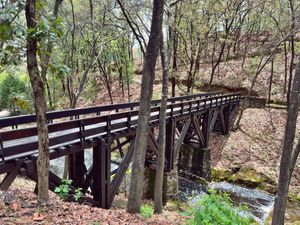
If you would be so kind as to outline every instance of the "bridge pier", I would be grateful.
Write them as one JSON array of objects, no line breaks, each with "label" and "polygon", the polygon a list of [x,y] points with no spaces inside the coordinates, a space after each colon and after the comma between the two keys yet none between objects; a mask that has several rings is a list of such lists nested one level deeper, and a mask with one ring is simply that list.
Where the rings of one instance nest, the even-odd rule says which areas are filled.
[{"label": "bridge pier", "polygon": [[183,177],[191,180],[195,180],[198,177],[204,178],[205,180],[210,181],[211,177],[211,157],[210,148],[202,148],[200,145],[196,144],[186,144],[182,146],[182,147],[179,160],[179,175]]}]

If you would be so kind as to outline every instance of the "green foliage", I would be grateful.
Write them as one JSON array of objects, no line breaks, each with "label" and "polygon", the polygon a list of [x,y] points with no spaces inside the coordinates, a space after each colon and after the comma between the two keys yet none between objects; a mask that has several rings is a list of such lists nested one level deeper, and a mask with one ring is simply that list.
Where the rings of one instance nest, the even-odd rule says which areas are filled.
[{"label": "green foliage", "polygon": [[188,220],[188,224],[195,225],[212,225],[216,224],[229,225],[249,225],[254,223],[254,219],[246,216],[243,212],[247,210],[245,207],[239,207],[235,208],[227,194],[217,194],[217,192],[213,190],[210,190],[210,194],[203,197],[197,204],[196,209],[194,209],[194,219],[189,221]]},{"label": "green foliage", "polygon": [[[64,200],[68,199],[71,195],[69,193],[71,189],[70,187],[73,182],[72,180],[68,179],[62,179],[62,184],[55,188],[54,192],[58,194],[60,198]],[[82,188],[78,188],[75,190],[75,194],[73,194],[75,201],[78,201],[82,196]]]},{"label": "green foliage", "polygon": [[54,192],[58,194],[60,198],[63,198],[61,199],[66,200],[69,196],[70,186],[72,184],[72,180],[66,179],[62,179],[62,184],[55,188]]},{"label": "green foliage", "polygon": [[76,202],[77,201],[82,197],[82,190],[84,189],[80,188],[77,188],[75,191],[74,197]]},{"label": "green foliage", "polygon": [[14,75],[9,72],[5,72],[7,73],[2,73],[3,78],[0,82],[0,110],[7,109],[12,113],[15,114],[22,112],[20,113],[27,113],[32,111],[32,105],[29,100],[27,92],[26,83],[21,77],[15,74]]},{"label": "green foliage", "polygon": [[140,211],[141,215],[145,218],[149,218],[152,217],[154,209],[153,210],[153,206],[146,204],[145,204],[141,206],[141,213]]},{"label": "green foliage", "polygon": [[[24,26],[25,20],[20,19],[24,7],[25,1],[11,1],[11,3],[0,9],[0,13],[1,17],[0,21],[0,41],[3,45],[0,51],[0,69],[6,65],[16,65],[20,63],[21,59],[24,55],[24,51],[21,50],[24,46],[25,42],[23,41],[25,36],[26,30]],[[17,19],[19,21],[16,23]]]}]

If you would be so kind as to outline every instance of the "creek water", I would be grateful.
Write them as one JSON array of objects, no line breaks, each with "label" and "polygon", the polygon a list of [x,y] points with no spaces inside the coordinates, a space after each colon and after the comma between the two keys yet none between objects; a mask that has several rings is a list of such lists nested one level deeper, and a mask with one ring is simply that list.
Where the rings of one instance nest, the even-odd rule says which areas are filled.
[{"label": "creek water", "polygon": [[235,206],[243,205],[247,206],[250,212],[244,212],[249,214],[260,224],[264,224],[273,209],[274,201],[275,200],[274,196],[269,194],[265,192],[254,189],[250,189],[231,184],[224,182],[213,182],[206,185],[200,185],[194,182],[188,180],[184,178],[179,178],[179,186],[180,194],[179,198],[183,201],[187,201],[192,205],[196,204],[197,201],[204,195],[208,194],[208,189],[213,189],[224,193],[228,193]]},{"label": "creek water", "polygon": [[[179,200],[193,204],[195,204],[202,196],[207,194],[209,189],[214,189],[221,192],[229,194],[230,197],[236,206],[241,204],[246,205],[250,212],[252,217],[260,224],[265,224],[266,220],[272,211],[274,203],[274,196],[265,192],[254,189],[245,188],[237,185],[224,182],[213,182],[206,185],[201,185],[181,177],[179,179]],[[300,221],[300,206],[294,203],[290,203],[287,205],[288,219],[293,222],[286,224],[300,224],[300,223],[294,223],[294,221]],[[64,166],[64,157],[61,157],[50,161],[50,170],[60,177],[62,177]],[[92,164],[92,151],[93,150],[89,149],[85,151],[85,164],[88,169]],[[118,167],[112,164],[111,169],[112,171]],[[130,180],[130,177],[126,177],[126,180]],[[123,189],[125,187],[120,187]]]}]

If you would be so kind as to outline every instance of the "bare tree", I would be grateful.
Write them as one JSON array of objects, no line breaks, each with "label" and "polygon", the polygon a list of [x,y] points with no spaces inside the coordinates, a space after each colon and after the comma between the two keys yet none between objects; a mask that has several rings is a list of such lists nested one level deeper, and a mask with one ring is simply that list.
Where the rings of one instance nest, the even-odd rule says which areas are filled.
[{"label": "bare tree", "polygon": [[[163,182],[164,178],[165,160],[166,133],[166,117],[167,101],[168,93],[169,71],[169,66],[170,58],[172,51],[172,41],[173,39],[171,30],[169,28],[169,34],[170,34],[167,47],[165,44],[164,39],[163,33],[162,35],[160,48],[162,68],[163,68],[163,74],[162,91],[161,102],[159,122],[159,126],[158,149],[158,155],[156,172],[155,181],[154,204],[154,212],[159,214],[162,213],[163,203]],[[166,11],[168,17],[167,22],[168,27],[170,22],[169,6]]]},{"label": "bare tree", "polygon": [[294,78],[293,85],[291,92],[290,105],[289,104],[287,123],[286,122],[284,142],[282,148],[282,154],[280,166],[280,171],[277,189],[275,202],[273,216],[272,225],[284,225],[284,219],[287,195],[292,173],[294,169],[296,161],[298,157],[300,149],[300,138],[295,149],[293,149],[295,136],[296,126],[299,109],[300,103],[299,95],[300,85],[300,58],[299,58]]},{"label": "bare tree", "polygon": [[164,1],[160,0],[153,0],[153,8],[151,30],[148,44],[146,49],[146,53],[143,68],[142,82],[140,98],[139,109],[138,125],[136,133],[135,144],[135,150],[133,158],[132,171],[130,189],[127,207],[127,211],[131,213],[139,213],[141,204],[143,189],[144,171],[146,150],[147,140],[149,129],[150,112],[152,93],[153,95],[153,83],[155,76],[155,67],[160,45],[163,16]]}]

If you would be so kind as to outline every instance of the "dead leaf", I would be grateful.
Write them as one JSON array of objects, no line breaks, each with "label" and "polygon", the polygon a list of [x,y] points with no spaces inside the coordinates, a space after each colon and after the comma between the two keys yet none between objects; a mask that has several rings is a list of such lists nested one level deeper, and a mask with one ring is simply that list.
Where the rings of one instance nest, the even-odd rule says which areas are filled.
[{"label": "dead leaf", "polygon": [[33,215],[33,221],[41,221],[45,219],[45,216],[44,216],[38,212],[35,212]]},{"label": "dead leaf", "polygon": [[19,208],[20,204],[16,202],[12,202],[14,203],[11,203],[10,208],[14,211],[15,211]]},{"label": "dead leaf", "polygon": [[31,209],[27,208],[21,208],[20,211],[22,214],[28,214],[26,213],[30,212]]}]

